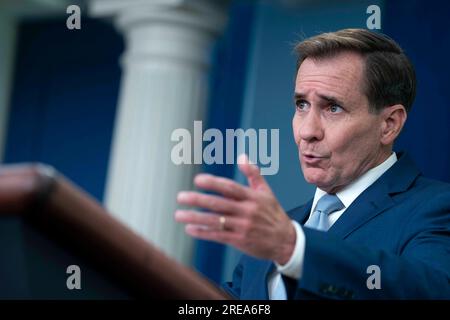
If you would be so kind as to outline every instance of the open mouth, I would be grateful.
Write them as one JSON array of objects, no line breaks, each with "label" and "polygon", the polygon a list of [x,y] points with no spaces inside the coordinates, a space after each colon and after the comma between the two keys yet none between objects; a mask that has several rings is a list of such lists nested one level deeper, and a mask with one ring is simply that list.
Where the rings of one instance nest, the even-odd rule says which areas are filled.
[{"label": "open mouth", "polygon": [[316,164],[320,162],[321,161],[327,157],[311,154],[302,154],[301,156],[303,161],[308,164]]}]

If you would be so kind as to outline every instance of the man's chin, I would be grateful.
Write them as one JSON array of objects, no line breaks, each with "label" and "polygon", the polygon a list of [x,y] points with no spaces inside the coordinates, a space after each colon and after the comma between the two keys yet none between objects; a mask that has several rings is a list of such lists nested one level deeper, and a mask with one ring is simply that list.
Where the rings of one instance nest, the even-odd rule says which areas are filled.
[{"label": "man's chin", "polygon": [[313,168],[314,172],[308,172],[313,170],[312,169],[308,169],[304,170],[304,177],[306,181],[307,182],[316,186],[322,189],[322,188],[327,186],[327,182],[323,174],[323,172],[316,172],[320,170],[321,169],[314,169]]}]

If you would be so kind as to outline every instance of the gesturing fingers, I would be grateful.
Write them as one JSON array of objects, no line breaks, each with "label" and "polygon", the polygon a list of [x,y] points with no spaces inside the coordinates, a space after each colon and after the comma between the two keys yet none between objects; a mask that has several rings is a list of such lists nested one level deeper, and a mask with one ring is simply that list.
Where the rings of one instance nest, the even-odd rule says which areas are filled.
[{"label": "gesturing fingers", "polygon": [[195,185],[201,189],[218,193],[214,195],[191,191],[184,191],[179,193],[177,199],[179,204],[193,207],[202,208],[210,212],[204,212],[196,210],[177,210],[175,214],[176,221],[184,223],[186,233],[196,238],[229,244],[246,253],[260,258],[283,262],[288,260],[295,244],[295,230],[289,218],[281,207],[266,181],[261,175],[257,166],[249,162],[246,156],[240,158],[239,168],[248,179],[249,186],[244,186],[232,180],[207,174],[198,174],[194,181]]},{"label": "gesturing fingers", "polygon": [[177,200],[179,204],[203,208],[216,212],[231,214],[231,215],[236,214],[241,211],[240,205],[237,201],[229,199],[224,198],[219,196],[204,194],[197,192],[193,192],[185,191],[178,194]]},{"label": "gesturing fingers", "polygon": [[252,189],[257,190],[261,190],[267,192],[272,193],[270,186],[268,184],[264,178],[260,173],[260,170],[257,165],[250,163],[249,159],[248,159],[247,155],[243,154],[238,157],[238,165],[239,169],[247,178],[249,184]]},{"label": "gesturing fingers", "polygon": [[219,193],[228,198],[238,200],[242,200],[246,199],[250,197],[250,192],[249,188],[242,185],[230,179],[215,176],[208,174],[198,174],[194,180],[195,185],[200,188],[206,190],[213,191]]},{"label": "gesturing fingers", "polygon": [[187,229],[190,228],[201,229],[206,232],[228,232],[239,231],[242,227],[242,223],[241,219],[233,217],[211,213],[202,212],[194,210],[177,210],[175,213],[175,217],[176,221],[187,224]]},{"label": "gesturing fingers", "polygon": [[236,243],[243,237],[237,233],[231,231],[223,230],[211,230],[200,227],[202,226],[188,224],[185,228],[187,234],[194,237],[199,239],[213,241],[221,243],[232,244]]}]

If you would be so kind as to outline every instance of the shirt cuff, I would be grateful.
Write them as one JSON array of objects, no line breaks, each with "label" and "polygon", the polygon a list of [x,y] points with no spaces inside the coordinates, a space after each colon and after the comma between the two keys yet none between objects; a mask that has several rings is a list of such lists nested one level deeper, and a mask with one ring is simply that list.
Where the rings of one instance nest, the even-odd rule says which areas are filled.
[{"label": "shirt cuff", "polygon": [[283,265],[276,263],[277,271],[284,275],[297,280],[301,278],[303,266],[304,257],[305,249],[305,236],[303,231],[300,225],[296,221],[292,220],[292,222],[296,232],[296,241],[293,253],[291,257],[287,263]]}]

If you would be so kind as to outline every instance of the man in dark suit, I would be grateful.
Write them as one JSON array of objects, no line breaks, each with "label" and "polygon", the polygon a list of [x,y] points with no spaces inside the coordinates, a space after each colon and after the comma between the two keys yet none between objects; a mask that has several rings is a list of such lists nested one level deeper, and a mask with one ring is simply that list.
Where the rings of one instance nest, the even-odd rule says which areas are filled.
[{"label": "man in dark suit", "polygon": [[393,145],[405,122],[415,96],[415,75],[412,65],[399,46],[391,38],[362,29],[348,29],[335,32],[322,34],[299,43],[296,48],[299,54],[295,87],[295,112],[292,124],[304,178],[317,187],[314,198],[306,204],[285,214],[256,166],[242,158],[239,167],[249,180],[249,187],[243,186],[228,179],[202,174],[195,177],[195,184],[202,189],[217,192],[220,196],[203,194],[196,192],[181,192],[178,197],[178,203],[208,209],[208,213],[191,210],[178,210],[175,215],[177,220],[186,224],[186,232],[195,237],[233,245],[245,253],[234,271],[232,282],[225,284],[224,289],[238,299],[306,299],[310,298],[359,299],[395,299],[450,298],[450,185],[424,178],[407,154],[393,152]]}]

